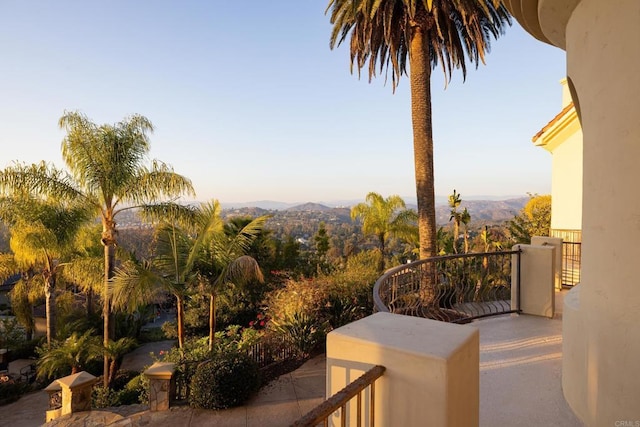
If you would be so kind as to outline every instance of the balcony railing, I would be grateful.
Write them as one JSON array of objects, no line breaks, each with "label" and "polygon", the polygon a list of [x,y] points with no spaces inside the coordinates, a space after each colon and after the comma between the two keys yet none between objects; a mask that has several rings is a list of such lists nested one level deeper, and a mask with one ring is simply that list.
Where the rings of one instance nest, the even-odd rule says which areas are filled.
[{"label": "balcony railing", "polygon": [[[409,315],[456,323],[465,323],[474,319],[519,311],[519,301],[511,302],[511,288],[516,285],[519,296],[519,279],[520,251],[502,251],[498,252],[474,253],[434,257],[399,266],[388,271],[378,279],[374,287],[374,303],[377,311]],[[512,262],[517,264],[512,272]]]},{"label": "balcony railing", "polygon": [[367,410],[369,419],[367,425],[371,427],[375,426],[375,381],[383,375],[385,367],[376,365],[357,379],[335,394],[291,425],[291,427],[313,427],[319,425],[328,426],[328,419],[335,412],[340,410],[340,425],[344,427],[347,423],[347,406],[354,397],[357,399],[356,408],[356,413],[348,415],[350,419],[355,419],[358,427],[363,426],[363,418],[367,418],[365,412],[362,407],[362,394],[365,389],[369,388],[369,404]]}]

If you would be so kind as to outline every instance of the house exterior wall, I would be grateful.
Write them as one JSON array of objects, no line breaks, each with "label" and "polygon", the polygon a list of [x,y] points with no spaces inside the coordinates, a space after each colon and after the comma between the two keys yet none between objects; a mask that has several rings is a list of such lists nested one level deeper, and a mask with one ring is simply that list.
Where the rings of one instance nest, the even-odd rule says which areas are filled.
[{"label": "house exterior wall", "polygon": [[551,228],[565,230],[580,230],[582,226],[582,186],[583,170],[582,166],[583,138],[582,131],[576,119],[569,130],[567,128],[566,139],[552,151],[552,213]]},{"label": "house exterior wall", "polygon": [[582,272],[581,285],[571,290],[573,302],[571,315],[563,318],[564,357],[578,357],[573,370],[563,370],[563,390],[567,401],[579,418],[588,426],[621,425],[636,425],[640,420],[640,317],[640,272],[637,267],[640,250],[640,192],[637,187],[640,180],[640,102],[640,24],[640,2],[636,0],[508,0],[506,4],[521,24],[534,36],[566,50],[568,79],[583,130]]}]

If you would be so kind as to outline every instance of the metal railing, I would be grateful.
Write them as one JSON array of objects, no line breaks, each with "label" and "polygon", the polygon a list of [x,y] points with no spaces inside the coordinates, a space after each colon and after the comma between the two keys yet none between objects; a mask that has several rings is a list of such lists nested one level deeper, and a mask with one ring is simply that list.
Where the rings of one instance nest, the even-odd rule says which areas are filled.
[{"label": "metal railing", "polygon": [[563,242],[562,265],[562,286],[572,287],[580,283],[581,277],[581,242]]},{"label": "metal railing", "polygon": [[383,375],[385,367],[376,365],[361,376],[291,425],[291,427],[313,427],[319,425],[328,426],[329,417],[336,411],[340,410],[340,422],[343,427],[347,425],[347,406],[354,397],[356,398],[356,413],[349,416],[356,418],[356,425],[359,427],[363,426],[363,417],[366,417],[365,411],[363,411],[362,394],[365,389],[369,388],[369,398],[368,413],[369,419],[367,424],[371,427],[375,426],[375,381]]},{"label": "metal railing", "polygon": [[563,239],[562,254],[562,285],[566,287],[572,287],[580,283],[581,274],[581,230],[567,229],[550,229],[550,237],[558,237]]},{"label": "metal railing", "polygon": [[[373,294],[375,307],[377,311],[409,315],[456,323],[465,323],[478,318],[509,313],[518,312],[520,307],[519,301],[511,302],[511,287],[515,286],[519,297],[520,267],[521,250],[496,252],[474,253],[433,257],[393,268],[380,277],[374,286]],[[512,262],[516,263],[512,272]]]}]

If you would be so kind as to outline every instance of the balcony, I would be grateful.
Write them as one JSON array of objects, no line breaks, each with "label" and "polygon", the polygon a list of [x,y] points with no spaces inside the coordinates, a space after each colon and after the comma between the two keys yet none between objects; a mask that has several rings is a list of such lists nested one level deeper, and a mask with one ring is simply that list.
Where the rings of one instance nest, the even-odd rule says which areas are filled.
[{"label": "balcony", "polygon": [[[333,394],[373,365],[383,365],[387,369],[376,385],[375,412],[376,425],[389,425],[401,419],[403,425],[521,425],[526,426],[549,425],[582,426],[566,402],[561,388],[562,348],[562,314],[563,292],[554,290],[561,277],[556,255],[562,243],[553,239],[542,246],[521,245],[507,252],[441,257],[417,262],[388,271],[376,284],[374,295],[377,311],[388,312],[382,317],[373,316],[335,331],[327,339],[327,391]],[[353,425],[357,415],[354,404],[348,409],[338,409],[328,421],[336,425],[344,412],[346,420],[343,425]],[[370,408],[366,396],[358,399],[358,407],[363,406],[364,425],[369,425],[366,416]],[[423,316],[432,320],[408,320]],[[392,313],[412,316],[396,316]]]}]

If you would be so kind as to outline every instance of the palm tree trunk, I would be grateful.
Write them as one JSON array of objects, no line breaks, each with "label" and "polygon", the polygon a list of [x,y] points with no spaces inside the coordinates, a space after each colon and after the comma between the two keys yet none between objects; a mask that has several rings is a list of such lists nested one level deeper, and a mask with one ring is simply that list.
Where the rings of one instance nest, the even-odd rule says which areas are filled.
[{"label": "palm tree trunk", "polygon": [[379,238],[379,243],[381,255],[380,260],[378,266],[378,270],[379,274],[384,272],[385,264],[386,249],[385,244],[385,238],[384,234],[381,234],[377,237]]},{"label": "palm tree trunk", "polygon": [[183,350],[184,338],[184,323],[183,319],[184,315],[184,304],[182,299],[180,295],[176,294],[177,322],[177,331],[179,348]]},{"label": "palm tree trunk", "polygon": [[108,387],[111,387],[115,378],[118,368],[117,358],[113,358],[110,362],[109,372],[108,379]]},{"label": "palm tree trunk", "polygon": [[[104,251],[105,260],[104,271],[103,308],[102,312],[103,316],[103,346],[107,347],[110,339],[115,339],[115,324],[111,318],[111,308],[109,294],[109,284],[114,275],[115,263],[115,244],[104,244]],[[109,381],[109,358],[105,353],[103,363],[103,383],[104,387],[108,387]]]},{"label": "palm tree trunk", "polygon": [[215,332],[216,324],[215,311],[216,307],[215,294],[211,292],[210,297],[209,320],[209,351],[212,352],[215,339]]},{"label": "palm tree trunk", "polygon": [[454,253],[458,254],[457,245],[459,233],[459,223],[457,218],[454,218],[453,231],[453,249]]},{"label": "palm tree trunk", "polygon": [[425,42],[423,31],[420,27],[414,26],[409,48],[411,100],[415,171],[418,212],[420,255],[421,259],[435,256],[437,246],[436,235],[434,187],[433,146],[430,82],[431,67],[428,47]]},{"label": "palm tree trunk", "polygon": [[45,298],[46,320],[46,327],[47,345],[50,346],[52,341],[55,337],[56,333],[55,327],[56,323],[55,296],[55,274],[50,273],[45,276]]}]

